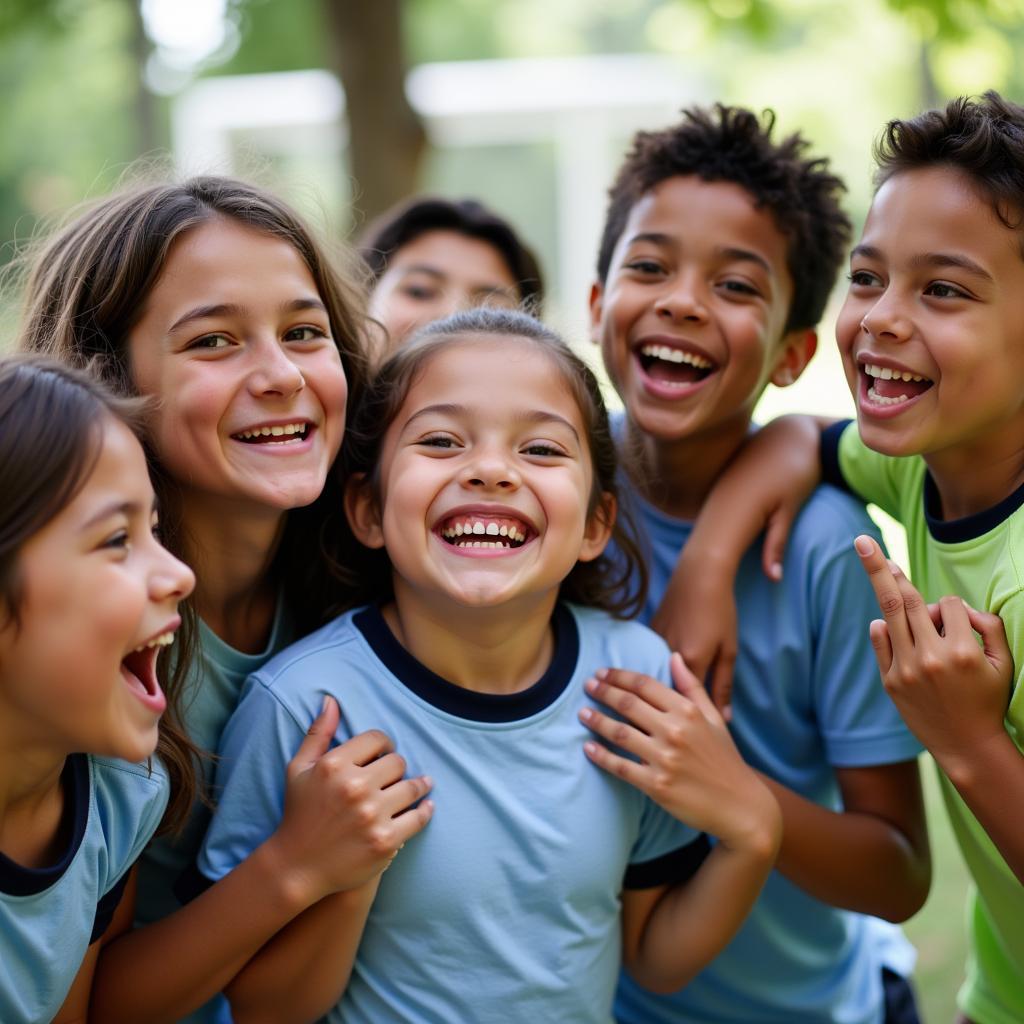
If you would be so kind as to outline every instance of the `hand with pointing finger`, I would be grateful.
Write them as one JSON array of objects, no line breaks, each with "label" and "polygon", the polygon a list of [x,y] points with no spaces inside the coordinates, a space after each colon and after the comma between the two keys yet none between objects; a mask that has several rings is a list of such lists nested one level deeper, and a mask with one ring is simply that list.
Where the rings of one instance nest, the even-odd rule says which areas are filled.
[{"label": "hand with pointing finger", "polygon": [[886,689],[909,728],[951,778],[959,776],[987,743],[1005,741],[1004,719],[1009,699],[1014,666],[1000,617],[974,609],[958,597],[949,595],[929,606],[898,567],[886,559],[876,543],[862,535],[854,542],[885,619],[871,622],[870,638]]}]

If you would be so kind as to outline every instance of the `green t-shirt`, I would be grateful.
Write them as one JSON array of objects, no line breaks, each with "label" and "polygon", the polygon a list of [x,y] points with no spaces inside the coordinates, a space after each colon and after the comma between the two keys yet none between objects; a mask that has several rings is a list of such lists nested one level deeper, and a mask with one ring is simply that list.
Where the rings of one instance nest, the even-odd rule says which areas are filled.
[{"label": "green t-shirt", "polygon": [[[866,500],[875,503],[906,528],[911,575],[916,586],[929,603],[953,593],[973,606],[1001,616],[1015,664],[1014,687],[1006,718],[1006,728],[1020,750],[1024,733],[1024,686],[1019,685],[1024,671],[1024,486],[993,508],[961,520],[944,521],[937,517],[940,506],[937,490],[921,457],[890,458],[865,447],[853,423],[843,429],[838,442],[838,469],[845,485]],[[938,773],[952,826],[975,883],[968,914],[970,942],[967,978],[958,998],[962,1011],[979,1024],[1021,1024],[1024,1020],[1024,889],[950,782]],[[826,436],[823,454],[829,466],[829,440]],[[1006,808],[1009,814],[1024,809]]]}]

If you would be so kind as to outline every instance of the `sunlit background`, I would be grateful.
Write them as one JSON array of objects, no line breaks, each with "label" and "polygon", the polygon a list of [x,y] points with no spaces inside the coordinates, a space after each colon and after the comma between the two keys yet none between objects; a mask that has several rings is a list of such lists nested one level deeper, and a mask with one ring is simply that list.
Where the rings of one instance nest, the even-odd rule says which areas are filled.
[{"label": "sunlit background", "polygon": [[[849,183],[848,211],[859,226],[870,198],[871,142],[887,118],[908,115],[955,95],[997,88],[1019,103],[1024,99],[1024,68],[1015,58],[1024,45],[1024,0],[778,0],[217,0],[1,0],[0,25],[0,264],[9,262],[43,226],[75,204],[112,189],[135,158],[168,154],[181,171],[210,170],[256,176],[278,188],[342,242],[378,211],[412,190],[481,198],[511,220],[540,254],[550,285],[549,320],[586,350],[585,307],[607,184],[635,129],[665,125],[682,106],[719,99],[777,111],[780,130],[802,129]],[[932,786],[929,796],[937,869],[932,897],[908,929],[921,951],[918,984],[928,1022],[951,1021],[954,993],[962,973],[964,875]],[[822,327],[819,356],[795,387],[764,396],[762,417],[793,408],[845,416],[853,411],[831,344],[833,307]],[[0,303],[0,338],[16,333],[16,286],[10,285]],[[887,525],[889,544],[901,556],[901,537]]]}]

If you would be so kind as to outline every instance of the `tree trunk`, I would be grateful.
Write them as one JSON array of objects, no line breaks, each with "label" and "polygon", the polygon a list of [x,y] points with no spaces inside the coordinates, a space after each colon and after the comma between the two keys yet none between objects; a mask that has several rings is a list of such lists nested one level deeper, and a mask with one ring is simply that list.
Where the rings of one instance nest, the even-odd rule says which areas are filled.
[{"label": "tree trunk", "polygon": [[151,50],[151,45],[146,35],[139,0],[127,0],[132,20],[131,48],[136,72],[134,87],[133,104],[136,133],[136,150],[139,155],[150,153],[158,148],[159,144],[156,120],[156,102],[145,81],[145,69]]},{"label": "tree trunk", "polygon": [[424,127],[406,99],[404,85],[406,66],[402,33],[401,0],[323,0],[334,64],[345,91],[349,134],[349,166],[354,182],[354,219],[357,226],[416,190],[425,141]]}]

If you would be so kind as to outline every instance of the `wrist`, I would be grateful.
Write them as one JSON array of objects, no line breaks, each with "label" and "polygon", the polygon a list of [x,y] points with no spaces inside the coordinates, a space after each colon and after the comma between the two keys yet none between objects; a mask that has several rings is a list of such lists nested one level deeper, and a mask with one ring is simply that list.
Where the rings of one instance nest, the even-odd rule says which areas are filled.
[{"label": "wrist", "polygon": [[986,739],[947,750],[931,750],[933,757],[944,774],[961,794],[969,794],[976,789],[987,786],[990,780],[999,780],[1005,777],[1007,762],[1018,760],[1021,755],[1006,729],[1000,724],[998,731]]},{"label": "wrist", "polygon": [[743,853],[765,863],[775,863],[781,844],[783,831],[782,813],[777,800],[764,783],[756,779],[756,791],[750,792],[756,799],[744,802],[735,828],[719,837],[719,841],[734,852]]},{"label": "wrist", "polygon": [[249,856],[246,862],[252,872],[259,877],[260,890],[266,898],[277,904],[289,920],[317,902],[324,894],[317,885],[315,879],[309,871],[296,867],[288,855],[283,842],[275,832]]}]

